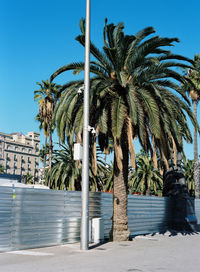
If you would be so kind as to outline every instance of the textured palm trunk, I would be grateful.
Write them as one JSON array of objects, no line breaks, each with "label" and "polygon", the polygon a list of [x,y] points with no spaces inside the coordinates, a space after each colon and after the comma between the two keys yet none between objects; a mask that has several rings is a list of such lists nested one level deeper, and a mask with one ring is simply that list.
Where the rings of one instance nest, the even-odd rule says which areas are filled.
[{"label": "textured palm trunk", "polygon": [[47,153],[47,137],[45,134],[45,148],[44,153],[45,151],[44,158],[44,170],[46,167]]},{"label": "textured palm trunk", "polygon": [[[194,175],[195,191],[195,196],[196,198],[200,198],[200,192],[199,175],[199,167],[198,156],[198,152],[197,135],[197,131],[195,127],[194,129]],[[193,112],[195,116],[196,118],[197,116],[197,100],[193,100]]]},{"label": "textured palm trunk", "polygon": [[49,167],[48,167],[50,171],[52,164],[52,155],[53,149],[52,134],[51,127],[52,126],[48,125],[49,135]]},{"label": "textured palm trunk", "polygon": [[168,162],[166,157],[163,151],[161,149],[161,155],[164,162],[164,164],[167,171],[169,168]]},{"label": "textured palm trunk", "polygon": [[150,188],[148,186],[145,194],[146,196],[150,196]]},{"label": "textured palm trunk", "polygon": [[156,169],[158,169],[158,164],[156,150],[156,145],[155,138],[153,135],[152,139],[153,143],[153,156],[152,161],[153,159],[153,165],[154,169],[158,170]]},{"label": "textured palm trunk", "polygon": [[171,137],[173,148],[173,153],[174,163],[177,167],[177,149],[176,144],[173,137],[172,138],[172,134]]},{"label": "textured palm trunk", "polygon": [[[123,133],[118,147],[115,146],[114,159],[114,173],[113,196],[113,241],[125,241],[129,240],[130,236],[130,232],[128,228],[127,204],[127,195],[128,173],[128,141],[125,133]],[[119,158],[115,157],[117,156],[116,148],[122,148],[121,149],[123,158],[120,158],[121,162],[121,167],[118,167],[119,163],[118,162]]]},{"label": "textured palm trunk", "polygon": [[[49,160],[48,171],[52,170],[51,169],[52,163],[52,149],[53,151],[52,136],[51,127],[52,126],[48,125],[49,135]],[[49,187],[51,186],[50,181],[50,177],[48,181],[48,185]]]}]

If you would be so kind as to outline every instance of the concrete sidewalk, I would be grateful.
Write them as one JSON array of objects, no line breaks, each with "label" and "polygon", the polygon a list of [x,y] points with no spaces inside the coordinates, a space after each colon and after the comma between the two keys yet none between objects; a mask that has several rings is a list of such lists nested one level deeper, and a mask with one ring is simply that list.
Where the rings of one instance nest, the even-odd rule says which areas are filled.
[{"label": "concrete sidewalk", "polygon": [[93,245],[89,251],[84,252],[80,250],[80,244],[70,244],[59,246],[44,248],[30,250],[18,251],[0,254],[0,272],[65,272],[63,271],[72,272],[105,272],[109,271],[122,272],[154,272],[158,271],[181,272],[200,272],[200,234],[178,234],[173,236],[169,233],[165,233],[164,235],[160,234],[143,236],[139,236],[128,242],[114,243],[110,242],[97,246]]}]

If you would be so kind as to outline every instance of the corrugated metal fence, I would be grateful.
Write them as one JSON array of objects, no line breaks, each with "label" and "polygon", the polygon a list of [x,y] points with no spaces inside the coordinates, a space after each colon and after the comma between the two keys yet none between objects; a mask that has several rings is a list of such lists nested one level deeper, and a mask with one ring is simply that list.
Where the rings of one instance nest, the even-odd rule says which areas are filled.
[{"label": "corrugated metal fence", "polygon": [[128,207],[129,229],[133,236],[141,234],[160,232],[164,232],[168,227],[170,220],[171,220],[170,215],[171,204],[169,198],[159,197],[149,196],[151,197],[144,196],[140,196],[128,195]]},{"label": "corrugated metal fence", "polygon": [[[0,187],[0,251],[6,251],[19,249],[32,248],[76,242],[80,240],[81,204],[81,192],[56,191],[52,190],[32,189],[4,187]],[[131,235],[135,235],[155,232],[166,231],[170,218],[170,203],[168,198],[154,197],[145,197],[129,195],[128,200],[128,207],[129,227]],[[89,204],[90,218],[100,217],[104,219],[104,237],[108,239],[112,224],[112,194],[104,193],[90,193]],[[196,200],[197,212],[200,219],[200,201]]]},{"label": "corrugated metal fence", "polygon": [[198,222],[199,225],[200,223],[200,199],[195,199],[195,212]]}]

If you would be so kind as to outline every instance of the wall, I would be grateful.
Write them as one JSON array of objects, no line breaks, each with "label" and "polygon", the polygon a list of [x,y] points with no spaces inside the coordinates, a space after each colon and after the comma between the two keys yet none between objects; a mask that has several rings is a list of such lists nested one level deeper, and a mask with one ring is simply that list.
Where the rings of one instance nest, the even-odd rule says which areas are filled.
[{"label": "wall", "polygon": [[[57,245],[65,243],[70,243],[80,241],[81,205],[81,192],[75,192],[35,189],[0,187],[0,251],[6,251],[20,249]],[[129,195],[128,200],[128,206],[129,228],[132,236],[147,233],[161,232],[167,229],[170,218],[170,203],[168,198],[136,196]],[[104,237],[108,239],[112,224],[112,194],[106,193],[90,193],[89,202],[89,214],[90,218],[101,217],[104,219]],[[198,205],[198,215],[200,219],[200,202],[198,199],[195,204]]]}]

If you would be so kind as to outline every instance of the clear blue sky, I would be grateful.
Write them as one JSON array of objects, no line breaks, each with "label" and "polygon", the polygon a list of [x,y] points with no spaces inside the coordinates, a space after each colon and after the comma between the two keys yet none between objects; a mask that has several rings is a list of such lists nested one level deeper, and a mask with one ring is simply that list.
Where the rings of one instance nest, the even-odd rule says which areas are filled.
[{"label": "clear blue sky", "polygon": [[[85,0],[78,0],[74,1],[66,0],[59,0],[55,1],[49,0],[0,0],[0,86],[0,131],[8,133],[20,131],[25,134],[29,131],[39,131],[38,124],[34,119],[38,109],[36,102],[33,99],[33,91],[37,89],[36,82],[48,79],[51,74],[58,68],[63,65],[70,62],[84,60],[84,50],[74,39],[79,33],[79,21],[81,17],[85,17]],[[106,16],[111,23],[124,22],[126,34],[134,34],[138,31],[147,26],[153,26],[156,30],[158,35],[170,37],[178,37],[181,42],[171,49],[176,53],[192,58],[195,53],[200,53],[200,0],[183,1],[173,0],[164,1],[156,0],[152,1],[144,0],[139,1],[129,0],[91,0],[91,38],[97,45],[102,46],[102,30]],[[57,82],[60,83],[73,79],[73,75],[69,73],[60,77]],[[193,145],[186,145],[186,152],[189,158],[193,158]]]}]

